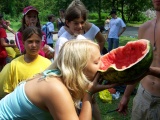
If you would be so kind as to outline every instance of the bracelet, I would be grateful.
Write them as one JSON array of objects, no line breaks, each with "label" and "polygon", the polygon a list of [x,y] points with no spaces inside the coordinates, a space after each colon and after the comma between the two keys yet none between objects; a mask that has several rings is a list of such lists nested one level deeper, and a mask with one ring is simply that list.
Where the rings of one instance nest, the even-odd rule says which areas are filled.
[{"label": "bracelet", "polygon": [[87,93],[92,96],[93,94],[93,93],[87,90],[86,91]]}]

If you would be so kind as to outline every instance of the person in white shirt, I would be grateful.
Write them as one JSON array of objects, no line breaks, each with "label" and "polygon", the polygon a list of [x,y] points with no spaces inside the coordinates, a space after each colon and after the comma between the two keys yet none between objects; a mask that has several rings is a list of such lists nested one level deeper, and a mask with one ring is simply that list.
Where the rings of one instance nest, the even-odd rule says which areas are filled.
[{"label": "person in white shirt", "polygon": [[108,41],[108,51],[110,51],[114,48],[120,47],[119,46],[119,38],[122,33],[126,30],[126,26],[124,22],[121,18],[117,17],[116,11],[114,10],[113,9],[110,13],[111,17],[112,17],[109,24],[109,28]]},{"label": "person in white shirt", "polygon": [[56,33],[58,32],[54,31],[54,26],[53,22],[55,21],[55,17],[52,13],[51,15],[48,15],[48,22],[46,23],[47,27],[46,37],[47,39],[47,45],[48,45],[53,48],[53,34],[58,34]]},{"label": "person in white shirt", "polygon": [[[108,53],[107,52],[107,51],[105,47],[104,49],[105,39],[101,32],[100,33],[100,29],[95,25],[96,24],[90,23],[86,21],[84,26],[83,27],[81,31],[81,35],[82,35],[86,38],[84,39],[88,39],[94,41],[96,40],[100,47],[101,53],[102,54]],[[59,29],[58,33],[59,38],[64,32],[69,30],[70,29],[66,26],[62,26],[60,30]],[[65,35],[66,37],[66,34]]]}]

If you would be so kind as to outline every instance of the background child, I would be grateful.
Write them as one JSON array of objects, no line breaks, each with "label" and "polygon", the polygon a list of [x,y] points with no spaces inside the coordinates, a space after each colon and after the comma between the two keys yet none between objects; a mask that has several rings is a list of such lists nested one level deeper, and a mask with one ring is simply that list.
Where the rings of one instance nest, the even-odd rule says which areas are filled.
[{"label": "background child", "polygon": [[[4,91],[0,91],[0,93],[4,93],[2,92],[8,93],[12,92],[19,83],[20,82],[31,77],[35,74],[41,72],[47,68],[51,63],[49,59],[43,57],[38,54],[41,48],[42,36],[42,34],[41,29],[40,29],[36,27],[28,27],[23,31],[23,35],[22,37],[24,45],[25,50],[25,54],[20,56],[13,60],[9,64],[9,65],[4,67],[4,73],[2,69],[0,80],[0,81],[4,81],[4,83],[3,87]],[[5,72],[6,71],[8,72]]]}]

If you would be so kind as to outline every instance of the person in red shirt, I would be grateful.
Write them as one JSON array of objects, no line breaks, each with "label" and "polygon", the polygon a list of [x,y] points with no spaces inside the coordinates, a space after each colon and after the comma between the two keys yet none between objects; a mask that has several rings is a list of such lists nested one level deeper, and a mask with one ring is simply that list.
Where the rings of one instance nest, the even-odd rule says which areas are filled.
[{"label": "person in red shirt", "polygon": [[[6,41],[7,35],[5,29],[2,27],[0,27],[0,72],[6,63],[6,60],[7,56],[8,56],[6,51],[5,48],[6,47],[16,47],[16,45],[14,44],[8,44]],[[2,24],[3,20],[3,16],[4,15],[0,14],[0,24]]]}]

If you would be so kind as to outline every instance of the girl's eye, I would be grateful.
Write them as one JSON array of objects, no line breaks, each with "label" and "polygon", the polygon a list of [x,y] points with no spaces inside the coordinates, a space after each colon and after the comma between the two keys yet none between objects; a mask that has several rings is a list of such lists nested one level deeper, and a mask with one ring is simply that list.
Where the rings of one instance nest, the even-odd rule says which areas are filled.
[{"label": "girl's eye", "polygon": [[99,62],[97,61],[95,62],[93,63],[95,64],[99,64]]},{"label": "girl's eye", "polygon": [[31,18],[36,18],[36,14],[35,16],[31,16],[29,15],[26,17]]},{"label": "girl's eye", "polygon": [[38,44],[41,42],[38,40],[35,42]]},{"label": "girl's eye", "polygon": [[32,41],[28,41],[29,44],[34,43]]}]

